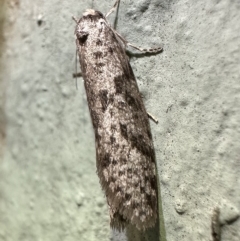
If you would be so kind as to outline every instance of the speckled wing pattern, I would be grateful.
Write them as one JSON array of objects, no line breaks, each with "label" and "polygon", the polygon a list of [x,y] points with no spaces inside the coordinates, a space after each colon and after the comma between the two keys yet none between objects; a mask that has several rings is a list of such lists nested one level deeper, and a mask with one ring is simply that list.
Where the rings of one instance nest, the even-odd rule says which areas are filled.
[{"label": "speckled wing pattern", "polygon": [[85,12],[80,20],[78,20],[75,32],[77,38],[76,42],[79,54],[81,69],[84,80],[88,103],[95,134],[97,165],[97,171],[100,181],[102,187],[105,192],[110,211],[111,223],[111,227],[121,230],[129,223],[136,226],[140,231],[155,225],[158,213],[157,202],[157,183],[156,176],[155,155],[147,112],[146,111],[131,67],[125,51],[124,43],[110,26],[102,13],[90,9]]}]

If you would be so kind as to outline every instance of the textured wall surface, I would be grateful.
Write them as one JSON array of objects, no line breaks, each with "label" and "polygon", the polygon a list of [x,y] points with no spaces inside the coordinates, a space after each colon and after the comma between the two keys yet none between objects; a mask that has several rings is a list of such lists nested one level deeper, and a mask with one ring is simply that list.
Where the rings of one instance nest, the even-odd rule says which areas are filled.
[{"label": "textured wall surface", "polygon": [[[159,119],[159,125],[151,123],[156,151],[161,189],[163,211],[167,240],[172,241],[212,240],[211,229],[211,216],[215,207],[219,207],[222,236],[222,240],[240,241],[240,142],[240,5],[239,1],[141,0],[136,1],[122,0],[118,14],[117,29],[119,33],[132,43],[145,47],[154,47],[163,46],[164,52],[158,55],[144,56],[134,51],[130,60],[148,111]],[[103,1],[16,0],[0,1],[5,7],[0,10],[0,48],[1,52],[0,73],[0,145],[0,241],[42,240],[46,241],[63,240],[71,241],[80,240],[98,241],[115,240],[129,240],[124,235],[114,234],[110,231],[107,205],[96,175],[94,139],[82,79],[78,79],[78,91],[71,74],[75,71],[75,44],[73,15],[80,17],[84,9],[93,7],[106,14],[115,1]]]}]

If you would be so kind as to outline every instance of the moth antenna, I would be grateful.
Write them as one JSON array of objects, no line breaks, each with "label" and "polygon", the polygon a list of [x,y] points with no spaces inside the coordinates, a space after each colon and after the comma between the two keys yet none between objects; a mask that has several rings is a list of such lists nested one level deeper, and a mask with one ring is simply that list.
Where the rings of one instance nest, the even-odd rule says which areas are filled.
[{"label": "moth antenna", "polygon": [[[77,73],[77,51],[78,51],[76,47],[75,58],[75,73]],[[77,78],[78,77],[76,74],[76,88],[78,91],[78,87]]]},{"label": "moth antenna", "polygon": [[72,18],[76,23],[77,25],[78,23],[78,21],[73,15]]},{"label": "moth antenna", "polygon": [[110,10],[105,16],[106,18],[114,11],[115,11],[118,6],[120,2],[120,0],[117,0],[114,5]]}]

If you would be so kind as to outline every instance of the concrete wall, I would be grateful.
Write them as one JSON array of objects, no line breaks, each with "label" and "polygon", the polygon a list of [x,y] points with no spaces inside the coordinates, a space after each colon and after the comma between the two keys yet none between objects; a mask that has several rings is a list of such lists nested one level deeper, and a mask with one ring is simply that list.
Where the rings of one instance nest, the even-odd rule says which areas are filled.
[{"label": "concrete wall", "polygon": [[[219,206],[222,240],[240,241],[240,187],[240,23],[240,1],[201,0],[197,1],[183,0],[174,1],[148,0],[122,0],[118,14],[117,30],[129,41],[143,47],[154,47],[163,46],[164,52],[158,55],[144,57],[133,50],[131,62],[148,111],[159,119],[159,125],[151,123],[155,146],[160,180],[163,211],[167,241],[212,240],[211,229],[211,216],[215,207]],[[107,206],[96,175],[94,139],[82,79],[78,79],[78,91],[71,74],[75,71],[75,44],[73,15],[80,17],[85,8],[95,8],[105,13],[112,7],[113,1],[93,1],[1,0],[0,23],[0,48],[1,52],[0,73],[0,159],[0,240],[7,241],[36,240],[41,241],[65,240],[69,241],[82,240],[98,241],[129,239],[125,237],[119,237],[110,230]]]}]

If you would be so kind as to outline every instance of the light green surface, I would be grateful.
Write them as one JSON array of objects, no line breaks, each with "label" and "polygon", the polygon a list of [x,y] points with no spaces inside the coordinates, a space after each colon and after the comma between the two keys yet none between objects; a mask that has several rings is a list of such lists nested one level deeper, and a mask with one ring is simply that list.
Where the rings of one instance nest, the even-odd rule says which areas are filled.
[{"label": "light green surface", "polygon": [[[240,207],[240,83],[240,39],[240,4],[236,1],[174,1],[144,0],[138,1],[122,0],[118,14],[117,29],[128,41],[143,47],[154,47],[163,46],[164,52],[158,55],[131,58],[131,63],[143,95],[147,110],[159,120],[159,125],[151,123],[157,157],[167,241],[184,241],[211,240],[211,215],[214,207],[220,206],[222,227],[222,240],[240,241],[240,222],[238,218]],[[1,121],[1,129],[6,133],[6,137],[1,135],[3,151],[0,162],[0,241],[52,241],[65,240],[69,241],[82,240],[91,241],[126,240],[125,236],[110,231],[107,206],[96,175],[94,138],[82,80],[78,80],[78,91],[71,74],[75,71],[75,50],[74,23],[70,16],[80,17],[85,8],[91,8],[92,1],[52,1],[8,0],[6,6],[6,19],[3,30],[5,42],[1,42],[1,47],[4,51],[1,61],[0,75],[1,93],[1,118],[6,115],[6,125]],[[105,13],[110,9],[114,1],[94,1],[94,7]],[[40,17],[44,21],[39,27],[37,21]]]}]

